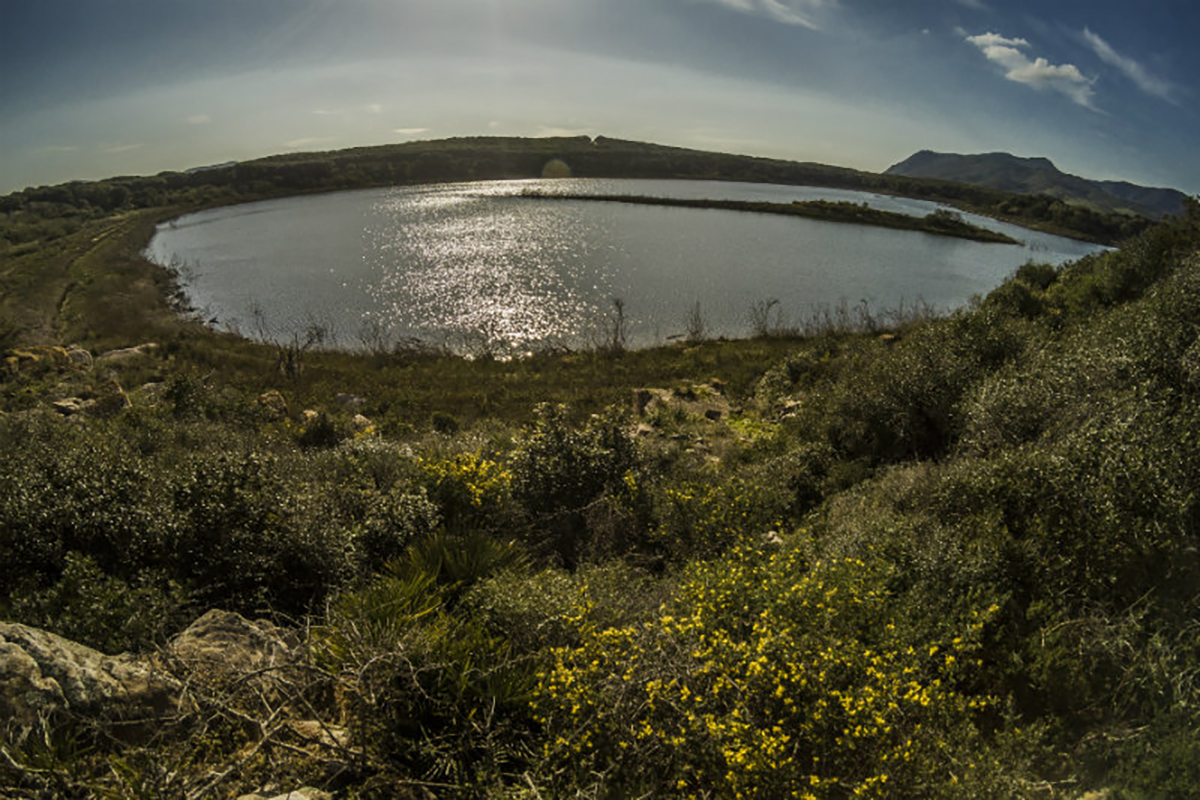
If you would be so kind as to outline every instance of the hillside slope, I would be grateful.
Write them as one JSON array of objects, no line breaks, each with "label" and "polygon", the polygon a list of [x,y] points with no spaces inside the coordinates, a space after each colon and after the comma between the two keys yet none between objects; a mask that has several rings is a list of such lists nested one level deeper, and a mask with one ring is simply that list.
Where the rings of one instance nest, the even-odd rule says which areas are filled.
[{"label": "hillside slope", "polygon": [[1186,195],[1174,189],[1145,187],[1126,182],[1091,180],[1062,172],[1047,158],[1024,158],[1001,152],[973,155],[964,155],[921,151],[885,171],[887,175],[956,181],[1005,191],[1034,194],[1046,194],[1067,201],[1083,202],[1101,211],[1142,214],[1156,218],[1181,212]]}]

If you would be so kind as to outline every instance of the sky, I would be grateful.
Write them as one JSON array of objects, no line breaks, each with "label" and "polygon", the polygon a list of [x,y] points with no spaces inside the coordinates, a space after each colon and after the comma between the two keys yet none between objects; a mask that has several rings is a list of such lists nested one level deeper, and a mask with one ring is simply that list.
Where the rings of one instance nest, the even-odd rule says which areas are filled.
[{"label": "sky", "polygon": [[1002,151],[1051,158],[1064,172],[1200,192],[1200,2],[1184,0],[0,0],[0,194],[35,185],[174,170],[283,153],[461,136],[600,135],[710,150],[819,162],[880,172],[920,149],[966,153]]}]

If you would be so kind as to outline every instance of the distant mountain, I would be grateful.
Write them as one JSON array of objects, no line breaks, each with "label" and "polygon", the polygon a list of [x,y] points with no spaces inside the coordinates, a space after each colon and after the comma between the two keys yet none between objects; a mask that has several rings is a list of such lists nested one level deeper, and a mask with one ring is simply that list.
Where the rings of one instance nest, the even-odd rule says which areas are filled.
[{"label": "distant mountain", "polygon": [[1181,212],[1186,195],[1173,189],[1144,187],[1125,182],[1095,181],[1064,173],[1047,158],[1024,158],[1005,153],[962,155],[921,151],[888,169],[885,174],[901,176],[947,180],[1025,194],[1046,194],[1070,203],[1082,203],[1101,211],[1134,213],[1155,218]]}]

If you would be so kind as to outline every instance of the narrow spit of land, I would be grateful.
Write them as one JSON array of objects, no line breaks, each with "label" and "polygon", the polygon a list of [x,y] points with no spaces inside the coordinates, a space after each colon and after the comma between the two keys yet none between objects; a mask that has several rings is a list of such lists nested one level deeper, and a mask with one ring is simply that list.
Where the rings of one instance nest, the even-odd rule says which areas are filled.
[{"label": "narrow spit of land", "polygon": [[875,209],[866,205],[842,201],[797,201],[790,203],[754,202],[750,201],[672,198],[634,195],[612,195],[553,193],[530,190],[519,194],[521,198],[552,200],[604,201],[631,204],[710,209],[794,216],[831,222],[876,226],[960,238],[989,243],[1020,244],[1017,240],[1005,234],[965,222],[956,212],[939,210],[922,217]]}]

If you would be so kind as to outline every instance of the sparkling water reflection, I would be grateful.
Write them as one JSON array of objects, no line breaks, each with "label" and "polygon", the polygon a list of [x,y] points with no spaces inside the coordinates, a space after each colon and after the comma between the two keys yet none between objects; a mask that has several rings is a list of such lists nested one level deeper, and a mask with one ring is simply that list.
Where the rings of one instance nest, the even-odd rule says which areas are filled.
[{"label": "sparkling water reflection", "polygon": [[884,308],[921,301],[939,308],[955,307],[990,289],[1028,259],[1059,264],[1099,248],[971,216],[972,221],[1012,234],[1023,246],[991,245],[906,232],[735,212],[522,198],[522,191],[629,194],[784,202],[812,199],[850,200],[904,213],[925,214],[938,206],[929,202],[837,190],[715,182],[570,179],[445,185],[351,192],[271,201],[192,214],[160,229],[147,253],[161,263],[185,263],[194,275],[187,286],[194,304],[244,334],[280,337],[314,322],[333,328],[344,346],[353,346],[370,331],[373,342],[413,337],[463,350],[511,354],[549,345],[583,346],[601,340],[614,297],[625,300],[631,345],[660,343],[683,332],[697,303],[710,334],[735,336],[749,333],[748,310],[757,302],[778,298],[783,323],[795,322],[818,307],[865,300]]}]

